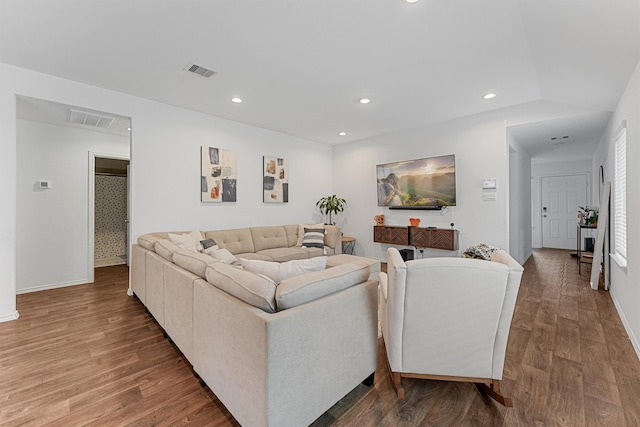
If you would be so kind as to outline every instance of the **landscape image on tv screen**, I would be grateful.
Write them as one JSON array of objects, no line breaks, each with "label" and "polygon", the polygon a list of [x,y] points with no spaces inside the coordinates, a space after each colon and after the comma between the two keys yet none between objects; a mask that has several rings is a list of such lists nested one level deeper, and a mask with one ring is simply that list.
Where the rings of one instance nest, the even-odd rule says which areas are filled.
[{"label": "landscape image on tv screen", "polygon": [[427,158],[376,165],[377,183],[377,194],[378,206],[428,207],[433,206],[456,206],[455,154],[444,156]]}]

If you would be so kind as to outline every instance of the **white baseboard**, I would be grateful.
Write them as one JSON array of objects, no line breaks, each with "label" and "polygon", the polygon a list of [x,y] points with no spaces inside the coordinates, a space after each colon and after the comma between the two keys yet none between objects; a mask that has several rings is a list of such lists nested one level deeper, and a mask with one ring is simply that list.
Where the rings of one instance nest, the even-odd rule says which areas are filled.
[{"label": "white baseboard", "polygon": [[8,315],[2,316],[0,316],[0,323],[10,321],[16,320],[19,318],[19,314],[17,310],[13,313]]},{"label": "white baseboard", "polygon": [[634,335],[632,330],[625,316],[617,299],[616,300],[615,293],[610,291],[610,294],[623,325],[627,333],[638,358],[640,361],[640,344],[637,337]]},{"label": "white baseboard", "polygon": [[54,284],[50,284],[22,289],[18,289],[15,294],[21,294],[34,292],[53,289],[90,283],[85,279],[81,280],[60,283]]}]

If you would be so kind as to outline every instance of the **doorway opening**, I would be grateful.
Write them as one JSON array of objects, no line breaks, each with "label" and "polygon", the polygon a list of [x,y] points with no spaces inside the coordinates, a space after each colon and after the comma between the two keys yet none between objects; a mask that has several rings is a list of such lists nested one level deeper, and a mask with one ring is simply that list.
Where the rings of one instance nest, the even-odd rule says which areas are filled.
[{"label": "doorway opening", "polygon": [[95,176],[94,183],[94,268],[124,264],[128,264],[128,182],[129,160],[113,158],[96,157],[94,172]]}]

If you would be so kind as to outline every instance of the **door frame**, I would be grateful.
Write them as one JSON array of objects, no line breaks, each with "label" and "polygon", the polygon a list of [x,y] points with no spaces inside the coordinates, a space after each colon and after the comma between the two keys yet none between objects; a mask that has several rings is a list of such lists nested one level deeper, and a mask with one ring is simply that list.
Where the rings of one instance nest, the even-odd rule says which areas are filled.
[{"label": "door frame", "polygon": [[554,173],[537,176],[538,180],[537,184],[538,190],[536,213],[538,221],[539,227],[537,227],[536,238],[540,245],[540,248],[544,247],[543,237],[544,229],[543,231],[542,200],[542,182],[544,178],[560,177],[582,175],[586,176],[587,189],[586,187],[587,196],[586,194],[587,205],[591,205],[592,196],[591,191],[591,172],[568,172],[566,173]]},{"label": "door frame", "polygon": [[[88,283],[94,283],[94,276],[95,236],[95,158],[104,158],[131,161],[129,156],[117,154],[89,151],[88,154],[88,182],[88,225],[87,270]],[[127,247],[129,244],[130,238],[128,230],[127,235]],[[130,202],[128,198],[127,202],[128,206]],[[130,180],[129,175],[126,180]]]}]

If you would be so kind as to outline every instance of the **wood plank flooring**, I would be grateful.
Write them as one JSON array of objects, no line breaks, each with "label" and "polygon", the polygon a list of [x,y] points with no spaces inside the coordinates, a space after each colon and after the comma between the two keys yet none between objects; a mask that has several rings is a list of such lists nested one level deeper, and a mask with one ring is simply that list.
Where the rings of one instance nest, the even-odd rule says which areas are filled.
[{"label": "wood plank flooring", "polygon": [[[482,396],[472,384],[405,379],[407,397],[400,401],[393,392],[385,366],[383,348],[379,347],[375,387],[359,386],[316,421],[314,427],[337,426],[640,426],[640,364],[616,312],[608,292],[589,289],[588,267],[579,276],[576,262],[566,250],[538,250],[527,263],[511,328],[502,389],[513,398],[514,408],[505,408]],[[128,272],[124,265],[96,269],[96,283],[18,295],[19,320],[0,324],[0,426],[170,426],[183,425],[206,426],[238,426],[218,399],[194,377],[187,361],[170,342],[162,337],[162,331],[137,299],[126,295]]]}]

